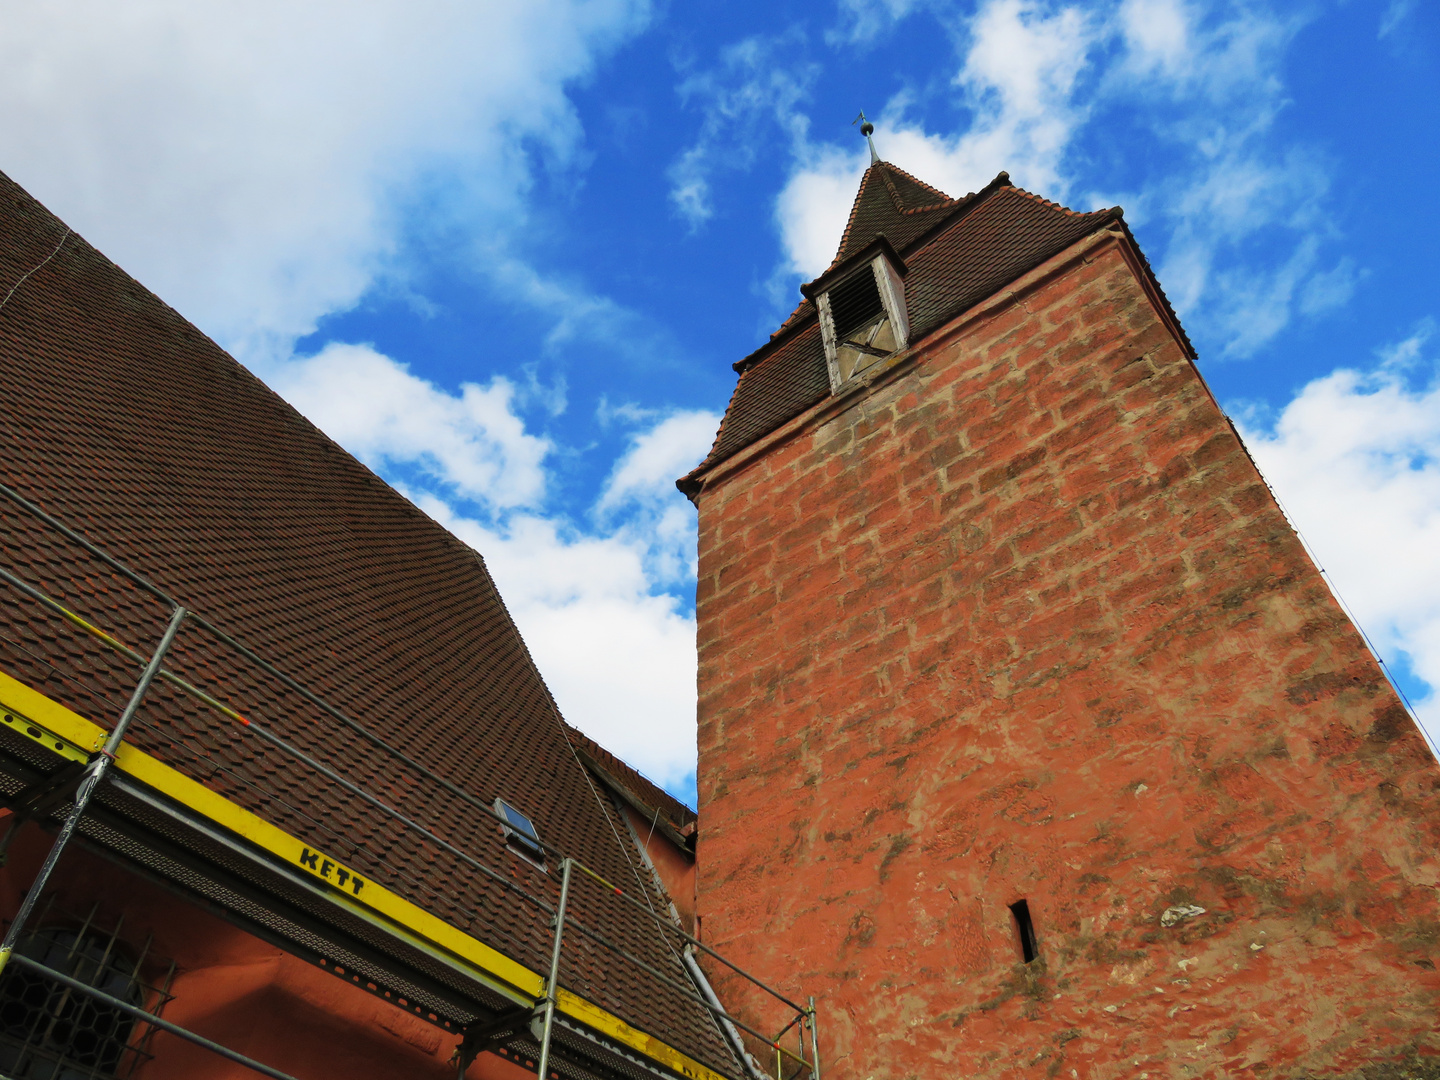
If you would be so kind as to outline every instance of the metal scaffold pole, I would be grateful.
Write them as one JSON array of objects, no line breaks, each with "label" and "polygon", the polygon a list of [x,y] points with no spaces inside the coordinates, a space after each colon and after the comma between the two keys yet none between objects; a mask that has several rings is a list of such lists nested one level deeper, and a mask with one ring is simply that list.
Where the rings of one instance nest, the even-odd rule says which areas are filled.
[{"label": "metal scaffold pole", "polygon": [[[246,715],[231,706],[224,686],[201,688],[164,666],[182,628],[204,635],[195,649],[221,647],[252,663],[281,684],[281,693],[293,692],[392,760],[410,776],[417,777],[505,825],[505,817],[352,717],[338,710],[297,680],[209,622],[202,612],[191,610],[144,578],[1,483],[0,495],[85,550],[100,563],[168,608],[168,622],[151,656],[130,646],[86,615],[0,565],[0,593],[8,587],[129,662],[141,673],[118,720],[108,732],[16,680],[16,694],[26,690],[51,706],[72,726],[41,734],[41,721],[28,728],[20,711],[11,716],[8,696],[4,721],[22,731],[43,745],[50,741],[66,760],[36,781],[26,780],[32,773],[21,771],[21,794],[0,800],[14,811],[9,822],[11,833],[23,821],[52,820],[56,809],[71,802],[54,841],[0,944],[0,972],[18,968],[53,981],[67,993],[86,994],[105,1006],[270,1076],[285,1075],[157,1017],[167,993],[151,1013],[89,984],[72,972],[58,971],[27,956],[35,925],[47,925],[48,901],[56,896],[48,882],[97,796],[105,800],[123,771],[143,789],[155,772],[145,773],[142,766],[159,762],[176,770],[176,782],[190,777],[190,769],[180,761],[160,761],[151,751],[125,744],[130,727],[148,700],[152,717],[157,703],[147,695],[154,680],[168,681],[179,692],[235,723],[233,738],[256,738],[264,744],[252,753],[281,754],[359,800],[397,826],[413,832],[484,877],[486,886],[498,886],[551,917],[552,951],[546,981],[510,983],[520,992],[509,997],[514,1006],[492,1017],[490,1003],[466,1012],[474,1018],[462,1024],[463,1037],[452,1060],[461,1079],[480,1052],[492,1051],[508,1057],[510,1051],[529,1053],[524,1047],[538,1042],[539,1074],[550,1080],[550,1059],[558,1021],[561,961],[567,931],[579,932],[588,941],[580,943],[589,951],[591,942],[649,977],[651,987],[705,1010],[715,1020],[740,1072],[736,1074],[723,1048],[702,1046],[702,1057],[692,1059],[689,1045],[675,1047],[630,1025],[630,1020],[610,1011],[608,1001],[588,1012],[573,1010],[593,1003],[567,997],[567,1008],[582,1023],[571,1032],[569,1021],[559,1021],[568,1031],[559,1034],[559,1069],[567,1074],[605,1064],[605,1057],[590,1058],[571,1035],[586,1034],[595,1014],[604,1025],[598,1031],[601,1050],[624,1055],[635,1052],[680,1075],[765,1077],[768,1069],[747,1051],[750,1037],[776,1051],[778,1080],[820,1080],[815,998],[803,1007],[684,930],[677,916],[673,922],[659,916],[639,877],[640,893],[626,892],[552,843],[535,841],[547,854],[556,857],[561,870],[558,906],[551,906],[548,896],[530,892],[471,852],[468,846],[425,824],[403,799],[383,799],[348,777],[341,763],[311,753],[287,740],[255,711],[264,706],[264,696],[233,699]],[[659,948],[666,948],[681,970],[672,972],[666,962],[621,933],[589,926],[590,915],[578,920],[567,911],[571,888],[588,876],[610,897],[652,921],[660,934]],[[791,1018],[776,1036],[768,1035],[770,1009],[760,1010],[749,1023],[727,1012],[699,965],[702,954],[759,989],[790,1010]],[[182,806],[199,811],[199,822],[229,828],[251,810],[248,801],[222,799],[216,798],[231,816],[222,816],[181,799]],[[203,764],[213,759],[180,741],[169,745]],[[452,1018],[431,1014],[429,1020],[453,1031]],[[342,839],[324,820],[310,819],[333,836]],[[191,656],[187,645],[187,660],[209,671],[210,665]],[[252,812],[264,822],[271,820],[258,808]],[[0,853],[6,847],[9,835],[0,838]],[[609,1075],[607,1066],[588,1075]],[[683,953],[675,952],[675,942],[683,943]],[[336,964],[335,974],[351,974]],[[376,885],[367,891],[367,896],[381,891]],[[592,908],[606,922],[609,914]],[[270,854],[283,854],[272,844]],[[85,754],[102,741],[101,749]],[[257,792],[264,789],[246,780]],[[12,681],[6,672],[5,685]]]},{"label": "metal scaffold pole", "polygon": [[814,996],[809,996],[807,1009],[811,1051],[811,1080],[821,1080],[820,1059],[818,1045],[818,1034],[816,1026],[816,1009]]},{"label": "metal scaffold pole", "polygon": [[562,877],[559,901],[555,914],[555,933],[549,974],[546,986],[545,1008],[538,1071],[539,1080],[546,1080],[548,1073],[548,1064],[555,1013],[558,1001],[558,983],[565,915],[568,898],[573,860],[566,858],[562,862]]},{"label": "metal scaffold pole", "polygon": [[76,793],[71,811],[0,945],[0,974],[4,971],[42,892],[82,818],[91,799],[110,766],[129,726],[137,713],[151,683],[159,672],[164,658],[188,613],[183,606],[176,606],[160,642],[145,668],[120,718],[101,749],[88,766]]}]

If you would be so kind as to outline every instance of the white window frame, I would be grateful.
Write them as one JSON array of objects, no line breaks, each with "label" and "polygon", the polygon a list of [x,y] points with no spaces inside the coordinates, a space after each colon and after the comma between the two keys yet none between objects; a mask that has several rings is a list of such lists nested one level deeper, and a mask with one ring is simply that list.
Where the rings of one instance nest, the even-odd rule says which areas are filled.
[{"label": "white window frame", "polygon": [[[892,356],[908,347],[909,328],[903,281],[889,259],[882,253],[875,256],[868,264],[869,271],[873,274],[885,313],[890,321],[896,344]],[[838,340],[831,311],[829,293],[835,286],[852,279],[855,275],[851,273],[819,294],[816,300],[832,393],[839,393],[844,387],[858,381],[860,372],[847,379],[842,378],[838,363]]]}]

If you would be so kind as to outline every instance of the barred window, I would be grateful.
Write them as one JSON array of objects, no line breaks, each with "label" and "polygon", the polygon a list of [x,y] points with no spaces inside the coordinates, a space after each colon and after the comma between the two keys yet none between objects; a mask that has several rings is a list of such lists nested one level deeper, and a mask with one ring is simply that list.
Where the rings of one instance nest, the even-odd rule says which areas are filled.
[{"label": "barred window", "polygon": [[[0,1073],[12,1080],[76,1080],[99,1077],[128,1077],[146,1055],[134,1044],[136,1020],[114,1007],[69,989],[39,973],[11,965],[0,980]],[[16,952],[131,1004],[144,1008],[147,988],[140,982],[138,964],[114,935],[79,929],[51,927],[36,930],[21,942]]]}]

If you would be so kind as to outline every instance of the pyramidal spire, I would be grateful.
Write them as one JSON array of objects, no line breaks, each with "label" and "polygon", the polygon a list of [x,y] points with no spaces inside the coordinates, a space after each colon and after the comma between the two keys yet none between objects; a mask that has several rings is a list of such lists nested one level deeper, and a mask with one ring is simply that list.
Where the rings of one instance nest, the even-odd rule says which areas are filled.
[{"label": "pyramidal spire", "polygon": [[855,121],[852,121],[852,126],[856,123],[860,123],[860,132],[866,138],[870,153],[871,164],[878,164],[881,160],[873,139],[874,125],[866,118],[862,109]]},{"label": "pyramidal spire", "polygon": [[[941,191],[919,180],[890,163],[880,159],[872,140],[870,144],[872,162],[863,174],[833,266],[882,235],[898,250],[929,227],[938,214],[947,213],[957,202]],[[874,130],[867,121],[862,129],[869,136],[867,129]]]}]

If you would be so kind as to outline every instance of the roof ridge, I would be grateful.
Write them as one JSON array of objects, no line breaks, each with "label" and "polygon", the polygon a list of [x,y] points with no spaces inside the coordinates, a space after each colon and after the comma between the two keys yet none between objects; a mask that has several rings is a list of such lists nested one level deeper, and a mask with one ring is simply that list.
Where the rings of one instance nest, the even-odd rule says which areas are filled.
[{"label": "roof ridge", "polygon": [[902,169],[890,162],[882,162],[887,168],[904,177],[915,184],[939,197],[942,202],[958,201],[944,192]]},{"label": "roof ridge", "polygon": [[888,163],[878,162],[882,167],[880,174],[896,211],[900,213],[905,213],[904,202],[891,177],[887,167]]},{"label": "roof ridge", "polygon": [[[882,175],[897,212],[903,215],[914,215],[946,207],[959,201],[888,162],[880,162],[884,167]],[[918,206],[908,207],[904,204],[904,200],[894,182],[891,173],[895,173],[928,192],[938,197],[938,201],[931,202]]]},{"label": "roof ridge", "polygon": [[903,214],[917,214],[946,208],[960,201],[955,199],[947,199],[947,201],[928,204],[912,208],[902,209],[899,212]]},{"label": "roof ridge", "polygon": [[1073,217],[1085,217],[1093,214],[1104,213],[1110,213],[1120,210],[1119,206],[1090,211],[1078,211],[1038,195],[1018,186],[1011,184],[1010,188],[1018,194],[1035,202]]}]

